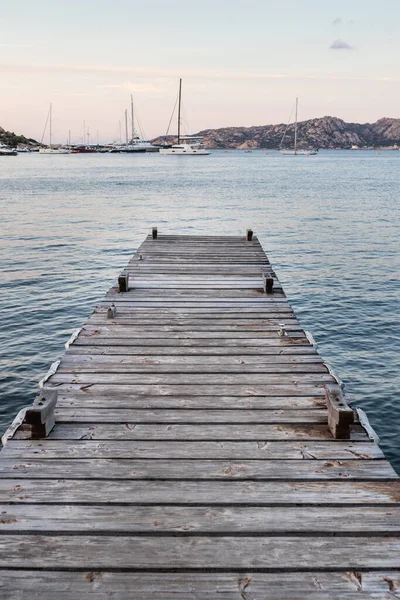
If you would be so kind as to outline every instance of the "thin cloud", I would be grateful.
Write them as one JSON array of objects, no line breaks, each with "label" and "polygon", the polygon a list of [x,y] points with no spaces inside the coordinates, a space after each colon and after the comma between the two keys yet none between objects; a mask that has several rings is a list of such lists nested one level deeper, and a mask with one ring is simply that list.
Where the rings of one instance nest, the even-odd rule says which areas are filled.
[{"label": "thin cloud", "polygon": [[[301,73],[295,74],[232,70],[196,69],[167,69],[160,67],[150,67],[142,66],[132,67],[113,65],[79,65],[57,64],[22,64],[0,63],[0,72],[11,74],[21,73],[27,75],[45,74],[47,76],[67,73],[71,76],[83,73],[96,76],[101,75],[105,76],[123,74],[133,74],[153,81],[163,85],[175,78],[184,77],[196,82],[222,81],[313,81],[383,81],[381,77],[344,76],[332,74],[317,74],[313,75]],[[391,79],[399,82],[399,77]],[[125,85],[124,82],[115,85]]]},{"label": "thin cloud", "polygon": [[338,17],[334,19],[332,23],[334,26],[338,26],[342,24],[343,23],[343,19],[340,17]]},{"label": "thin cloud", "polygon": [[333,41],[331,45],[330,44],[330,49],[335,50],[354,50],[355,48],[346,42],[340,39],[336,39],[338,40]]}]

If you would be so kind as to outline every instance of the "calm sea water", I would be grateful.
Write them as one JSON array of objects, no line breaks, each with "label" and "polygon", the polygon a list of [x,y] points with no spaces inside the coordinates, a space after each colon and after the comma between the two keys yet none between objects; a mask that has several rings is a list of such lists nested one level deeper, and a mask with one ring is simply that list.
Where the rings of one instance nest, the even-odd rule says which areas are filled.
[{"label": "calm sea water", "polygon": [[0,358],[2,382],[0,394],[0,431],[4,431],[18,410],[33,401],[40,377],[47,371],[48,365],[63,354],[64,344],[73,329],[79,327],[116,278],[120,270],[154,224],[163,233],[244,234],[247,227],[255,229],[303,326],[311,331],[318,342],[320,352],[342,378],[355,406],[363,407],[381,438],[382,448],[400,473],[400,339],[398,294],[399,266],[399,242],[400,152],[341,151],[321,152],[317,157],[284,157],[275,152],[217,151],[207,157],[174,157],[155,155],[25,155],[0,159],[0,182],[1,236],[0,247],[1,291]]}]

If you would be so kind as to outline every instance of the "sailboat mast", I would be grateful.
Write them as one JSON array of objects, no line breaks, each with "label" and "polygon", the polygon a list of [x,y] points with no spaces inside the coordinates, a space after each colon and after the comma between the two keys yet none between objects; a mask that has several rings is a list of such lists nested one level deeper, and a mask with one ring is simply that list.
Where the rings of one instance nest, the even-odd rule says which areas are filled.
[{"label": "sailboat mast", "polygon": [[134,129],[134,113],[133,98],[131,94],[131,132],[132,140],[133,142],[135,130]]},{"label": "sailboat mast", "polygon": [[125,129],[126,145],[128,145],[128,124],[127,109],[125,109]]},{"label": "sailboat mast", "polygon": [[179,88],[179,93],[178,112],[178,144],[180,144],[180,139],[181,119],[181,95],[182,83],[182,79],[180,79]]},{"label": "sailboat mast", "polygon": [[50,117],[49,135],[49,142],[50,149],[52,146],[52,104],[50,103],[49,117]]},{"label": "sailboat mast", "polygon": [[298,112],[298,98],[296,98],[296,102],[295,119],[295,131],[294,144],[294,148],[295,154],[297,151],[297,130]]}]

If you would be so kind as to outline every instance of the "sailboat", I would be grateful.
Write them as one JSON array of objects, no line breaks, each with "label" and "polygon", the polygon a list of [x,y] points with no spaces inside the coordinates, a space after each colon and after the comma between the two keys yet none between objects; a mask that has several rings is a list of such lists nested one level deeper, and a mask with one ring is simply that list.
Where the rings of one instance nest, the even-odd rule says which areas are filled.
[{"label": "sailboat", "polygon": [[123,152],[127,153],[138,152],[159,152],[159,147],[152,144],[150,141],[141,139],[135,130],[134,109],[133,102],[133,98],[131,94],[131,138],[132,139],[128,140],[128,123],[127,110],[125,110],[125,120],[126,142],[125,144],[121,144],[116,146],[112,151]]},{"label": "sailboat", "polygon": [[70,154],[72,150],[63,148],[53,148],[52,145],[52,104],[50,104],[49,113],[46,122],[45,129],[47,125],[47,120],[49,120],[49,147],[45,148],[40,148],[38,153],[45,154]]},{"label": "sailboat", "polygon": [[[318,153],[316,150],[298,149],[297,146],[297,136],[298,114],[298,98],[296,98],[295,119],[295,125],[294,146],[294,150],[286,149],[280,150],[281,155],[293,155],[304,156],[315,155]],[[281,143],[282,144],[288,127],[286,127]]]},{"label": "sailboat", "polygon": [[198,136],[181,136],[181,105],[182,83],[182,79],[180,79],[179,85],[178,108],[178,138],[177,143],[168,148],[162,148],[159,150],[160,154],[169,155],[208,155],[211,153],[203,148]]}]

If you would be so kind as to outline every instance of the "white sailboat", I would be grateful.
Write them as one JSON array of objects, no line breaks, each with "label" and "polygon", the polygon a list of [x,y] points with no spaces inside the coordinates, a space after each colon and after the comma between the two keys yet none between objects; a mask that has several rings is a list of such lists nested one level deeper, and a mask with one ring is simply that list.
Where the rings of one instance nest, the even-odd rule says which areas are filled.
[{"label": "white sailboat", "polygon": [[[315,155],[318,153],[316,150],[298,149],[297,146],[297,135],[298,113],[298,98],[296,98],[295,119],[295,126],[294,145],[294,149],[281,149],[280,152],[283,155],[289,155],[306,156]],[[282,144],[288,127],[286,127],[281,143]]]},{"label": "white sailboat", "polygon": [[[52,143],[52,104],[50,104],[49,113],[47,118],[49,121],[49,147],[45,148],[40,148],[38,153],[45,154],[71,154],[71,150],[69,149],[59,147],[57,148],[53,148]],[[47,119],[46,124],[45,129],[47,125]]]},{"label": "white sailboat", "polygon": [[179,87],[178,114],[178,138],[177,143],[168,148],[162,148],[159,150],[160,154],[167,155],[208,155],[211,153],[203,148],[199,138],[195,136],[181,136],[181,101],[182,79],[180,79]]},{"label": "white sailboat", "polygon": [[128,140],[128,125],[127,110],[125,110],[125,120],[126,140],[126,144],[120,144],[115,146],[115,151],[128,153],[135,152],[159,152],[159,147],[154,145],[148,140],[141,139],[135,130],[134,109],[133,102],[133,98],[131,94],[131,138],[132,139]]}]

